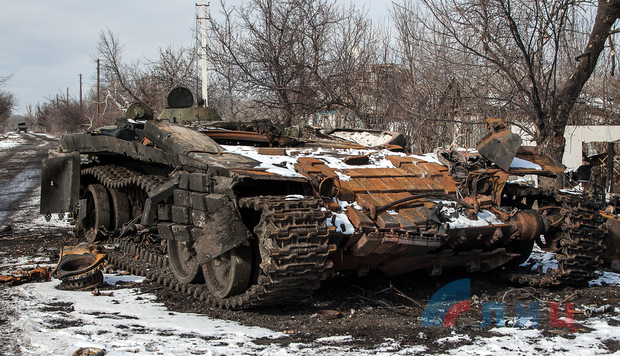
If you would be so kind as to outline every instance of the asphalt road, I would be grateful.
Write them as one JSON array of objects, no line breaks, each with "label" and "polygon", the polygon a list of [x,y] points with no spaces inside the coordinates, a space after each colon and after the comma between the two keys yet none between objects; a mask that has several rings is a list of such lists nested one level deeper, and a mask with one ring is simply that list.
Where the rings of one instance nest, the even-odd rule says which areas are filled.
[{"label": "asphalt road", "polygon": [[0,226],[7,225],[7,220],[11,214],[23,200],[28,198],[32,193],[40,184],[42,160],[47,157],[47,151],[57,145],[58,141],[45,136],[29,133],[22,133],[25,144],[0,152]]}]

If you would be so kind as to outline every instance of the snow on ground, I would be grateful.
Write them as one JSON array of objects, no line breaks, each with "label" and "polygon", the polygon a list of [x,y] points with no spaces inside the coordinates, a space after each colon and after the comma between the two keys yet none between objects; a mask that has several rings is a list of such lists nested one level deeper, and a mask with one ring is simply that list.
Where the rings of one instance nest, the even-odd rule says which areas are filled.
[{"label": "snow on ground", "polygon": [[[28,284],[0,289],[0,309],[7,310],[8,323],[1,332],[17,335],[17,340],[23,355],[68,355],[81,347],[93,347],[105,349],[108,356],[144,354],[151,355],[405,355],[424,355],[428,349],[421,345],[403,345],[392,338],[370,349],[361,349],[351,343],[355,341],[351,335],[336,335],[320,338],[308,343],[284,343],[288,335],[263,328],[243,326],[237,323],[194,314],[171,312],[155,300],[155,295],[130,288],[113,290],[113,296],[93,296],[90,292],[61,291],[54,288],[60,281]],[[620,309],[585,319],[582,314],[576,326],[594,329],[590,332],[577,332],[567,337],[568,331],[560,330],[556,336],[543,335],[543,329],[527,328],[488,328],[488,337],[470,337],[455,328],[451,336],[436,340],[436,344],[456,344],[446,353],[450,355],[495,355],[499,353],[505,356],[531,354],[585,355],[607,353],[606,342],[620,342]],[[111,284],[121,281],[139,283],[144,278],[106,274],[104,279]],[[550,268],[553,264],[547,253],[538,250],[533,253],[531,260]],[[600,283],[620,285],[620,274],[604,272],[595,284]],[[17,261],[1,261],[0,270],[21,263],[31,265],[34,259],[21,259]]]},{"label": "snow on ground", "polygon": [[10,217],[7,223],[12,225],[13,232],[22,234],[29,232],[45,233],[49,231],[56,230],[60,227],[63,228],[70,228],[71,226],[67,214],[60,216],[57,214],[52,215],[48,222],[45,217],[39,213],[40,195],[40,186],[36,186],[29,198],[22,201],[15,212]]},{"label": "snow on ground", "polygon": [[[2,308],[7,308],[11,330],[3,330],[19,336],[17,340],[23,355],[69,355],[79,348],[90,347],[105,349],[108,356],[141,354],[164,355],[372,355],[413,354],[423,351],[423,347],[418,346],[408,347],[406,352],[391,339],[371,350],[360,350],[346,345],[354,339],[347,335],[320,338],[311,343],[292,343],[283,347],[279,341],[285,334],[258,327],[247,327],[234,322],[214,319],[201,315],[170,312],[160,303],[155,302],[154,295],[129,288],[114,290],[112,296],[94,296],[88,292],[61,291],[54,288],[60,281],[29,284],[0,290]],[[254,343],[255,339],[272,339],[272,343]],[[106,281],[120,278],[105,274]]]},{"label": "snow on ground", "polygon": [[13,132],[8,132],[8,133],[1,135],[0,136],[0,152],[16,147],[24,143],[26,141],[22,138],[22,134],[17,133]]}]

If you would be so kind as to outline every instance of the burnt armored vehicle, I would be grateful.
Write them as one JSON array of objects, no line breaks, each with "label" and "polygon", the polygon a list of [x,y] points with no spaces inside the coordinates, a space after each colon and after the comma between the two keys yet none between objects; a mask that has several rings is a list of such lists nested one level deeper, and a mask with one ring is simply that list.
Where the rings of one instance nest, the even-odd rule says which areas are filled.
[{"label": "burnt armored vehicle", "polygon": [[[602,214],[603,204],[577,195],[512,183],[510,178],[531,175],[554,176],[564,169],[520,145],[520,139],[500,120],[489,120],[489,134],[479,143],[477,151],[439,150],[435,154],[419,156],[404,153],[404,136],[390,132],[339,129],[326,134],[315,131],[308,139],[298,130],[285,129],[263,119],[246,122],[222,122],[213,110],[194,105],[190,91],[177,87],[168,98],[168,106],[155,121],[148,106],[134,105],[117,125],[85,133],[65,135],[43,164],[41,214],[69,213],[87,241],[111,240],[119,247],[108,255],[112,263],[222,307],[235,308],[280,304],[309,297],[324,279],[338,271],[356,271],[360,275],[376,268],[389,276],[422,269],[436,276],[446,269],[458,267],[474,272],[519,265],[527,259],[535,243],[543,249],[557,253],[558,267],[543,274],[522,274],[506,268],[505,277],[511,281],[542,286],[591,280],[611,239],[607,226],[613,217]],[[615,250],[607,258],[615,259]]]}]

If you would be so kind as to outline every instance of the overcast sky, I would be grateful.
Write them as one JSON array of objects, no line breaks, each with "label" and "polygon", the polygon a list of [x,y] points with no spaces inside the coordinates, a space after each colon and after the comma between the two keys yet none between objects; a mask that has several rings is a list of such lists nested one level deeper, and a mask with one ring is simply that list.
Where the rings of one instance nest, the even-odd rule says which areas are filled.
[{"label": "overcast sky", "polygon": [[[41,103],[61,92],[65,94],[67,86],[72,97],[79,97],[79,74],[83,75],[83,92],[95,85],[96,68],[93,58],[96,54],[96,47],[101,31],[108,28],[119,36],[120,43],[124,45],[123,60],[128,61],[144,58],[156,59],[158,47],[165,47],[170,44],[185,46],[193,44],[191,29],[195,22],[196,4],[202,0],[108,0],[103,2],[70,0],[43,0],[27,1],[1,0],[0,8],[0,77],[13,75],[6,85],[0,89],[14,93],[19,101],[15,114],[25,114],[25,105]],[[369,11],[369,17],[375,21],[387,22],[388,13],[386,7],[388,3],[382,0],[355,1],[357,7],[365,6]],[[210,12],[214,17],[220,9],[219,1],[211,1]],[[243,0],[228,0],[227,5],[240,5]],[[349,0],[339,0],[344,4]]]}]

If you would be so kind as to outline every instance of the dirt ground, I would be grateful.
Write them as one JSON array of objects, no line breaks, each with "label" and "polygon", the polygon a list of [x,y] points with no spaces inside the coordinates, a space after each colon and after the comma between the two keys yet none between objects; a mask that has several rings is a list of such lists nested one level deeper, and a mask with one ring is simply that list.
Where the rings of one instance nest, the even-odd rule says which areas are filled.
[{"label": "dirt ground", "polygon": [[[196,299],[148,280],[142,283],[141,291],[156,293],[158,301],[163,303],[173,312],[189,312],[203,314],[213,318],[235,321],[247,326],[258,326],[289,334],[290,338],[258,340],[254,343],[279,343],[310,342],[318,338],[348,335],[354,340],[348,344],[369,349],[390,339],[397,341],[402,345],[425,345],[428,353],[441,353],[461,345],[470,344],[477,338],[494,336],[492,327],[481,327],[483,302],[506,302],[506,320],[513,320],[516,302],[527,303],[541,301],[540,327],[549,335],[561,335],[568,339],[574,337],[574,333],[589,333],[589,329],[579,323],[587,317],[582,313],[586,306],[599,306],[605,304],[618,305],[620,288],[616,286],[599,286],[579,288],[562,287],[526,289],[534,294],[527,293],[519,286],[494,283],[490,274],[468,274],[455,271],[445,271],[441,277],[431,277],[421,271],[390,278],[372,273],[363,277],[339,275],[322,283],[321,288],[315,292],[312,298],[293,305],[237,311],[223,310],[206,306]],[[421,319],[425,307],[432,295],[443,286],[460,278],[471,278],[471,309],[458,317],[454,328],[432,327],[421,327]],[[74,245],[79,242],[68,230],[60,228],[52,232],[42,233],[31,232],[27,234],[0,233],[0,255],[18,257],[48,257],[52,260],[56,259],[59,248],[65,245]],[[561,302],[561,316],[564,302],[573,302],[575,310],[575,328],[553,328],[549,326],[549,309],[546,302]],[[438,343],[438,339],[449,337],[455,333],[469,337]],[[611,351],[620,350],[620,343],[610,342],[605,345]],[[331,319],[322,315],[326,311],[336,311],[337,317]]]},{"label": "dirt ground", "polygon": [[[515,303],[541,302],[540,328],[544,329],[543,335],[561,335],[569,340],[577,333],[589,333],[589,329],[581,324],[587,318],[583,313],[586,307],[606,305],[618,306],[620,289],[616,286],[528,288],[492,282],[493,273],[464,274],[458,270],[452,271],[446,270],[441,277],[429,277],[424,270],[390,278],[372,273],[362,277],[341,274],[324,282],[311,298],[293,305],[237,311],[223,310],[206,306],[198,300],[148,280],[141,284],[142,291],[156,294],[158,301],[163,303],[173,312],[189,312],[203,314],[213,318],[235,321],[248,326],[258,326],[289,334],[290,338],[257,340],[256,343],[280,343],[309,342],[318,338],[349,335],[354,339],[348,345],[366,348],[372,348],[389,340],[397,341],[402,346],[425,345],[428,353],[441,353],[461,345],[470,344],[480,337],[489,337],[496,333],[491,327],[479,327],[482,320],[482,306],[484,302],[506,302],[506,320],[513,320],[515,313]],[[8,223],[0,224],[0,257],[47,257],[52,261],[56,261],[60,247],[67,245],[75,245],[79,242],[67,228],[15,229]],[[443,286],[461,278],[471,278],[471,309],[457,317],[455,328],[433,327],[422,327],[421,319],[426,305],[433,294]],[[565,302],[572,302],[576,311],[574,328],[550,328],[549,302],[561,303],[561,316]],[[20,224],[39,216],[35,208],[21,214],[19,222],[14,220],[10,224]],[[612,340],[605,345],[610,351],[620,350],[620,344]],[[450,339],[444,343],[435,341],[456,334],[467,336]],[[0,325],[7,321],[0,315]],[[335,315],[335,318],[324,317],[324,314]],[[0,169],[9,167],[3,167],[4,161],[0,161]]]}]

